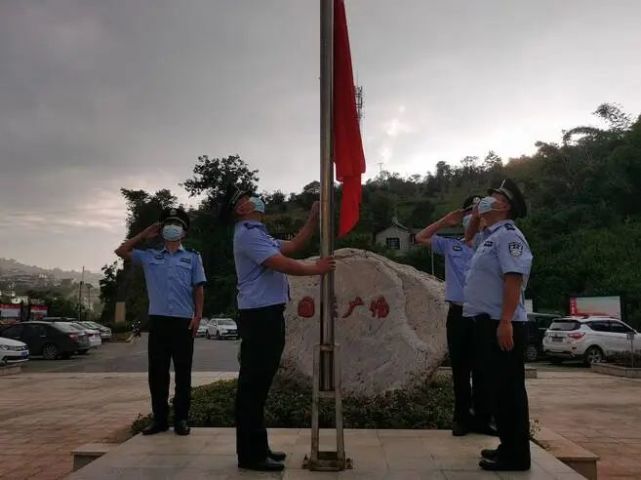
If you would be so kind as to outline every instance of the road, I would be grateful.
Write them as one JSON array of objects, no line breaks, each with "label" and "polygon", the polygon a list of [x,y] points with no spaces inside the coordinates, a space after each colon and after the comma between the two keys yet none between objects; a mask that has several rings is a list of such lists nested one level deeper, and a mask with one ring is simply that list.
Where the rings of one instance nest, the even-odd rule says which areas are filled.
[{"label": "road", "polygon": [[[68,373],[121,372],[147,372],[147,334],[141,336],[130,343],[113,343],[107,342],[96,349],[90,350],[89,354],[84,356],[75,356],[67,360],[61,360],[49,361],[38,358],[33,358],[23,365],[23,373],[44,373],[49,372]],[[233,340],[208,340],[204,338],[195,338],[193,371],[200,372],[235,372],[239,369],[237,358],[239,341]]]}]

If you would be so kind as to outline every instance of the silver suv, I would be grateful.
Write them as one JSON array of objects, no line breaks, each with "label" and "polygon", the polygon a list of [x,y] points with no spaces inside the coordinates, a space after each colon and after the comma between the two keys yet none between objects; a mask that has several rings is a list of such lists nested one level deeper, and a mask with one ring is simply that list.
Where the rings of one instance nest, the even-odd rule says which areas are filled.
[{"label": "silver suv", "polygon": [[603,316],[573,316],[556,319],[548,328],[543,339],[543,352],[550,357],[553,362],[559,363],[566,359],[582,359],[587,365],[603,361],[612,355],[630,352],[632,340],[635,352],[641,351],[641,335],[625,323],[615,318]]}]

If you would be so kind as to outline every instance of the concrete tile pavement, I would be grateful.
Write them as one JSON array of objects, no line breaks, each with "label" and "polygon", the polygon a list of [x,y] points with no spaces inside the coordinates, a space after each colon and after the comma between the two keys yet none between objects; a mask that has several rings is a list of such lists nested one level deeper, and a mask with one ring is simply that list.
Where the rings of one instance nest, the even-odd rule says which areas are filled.
[{"label": "concrete tile pavement", "polygon": [[[462,438],[453,437],[449,431],[437,430],[346,430],[345,437],[348,455],[353,459],[354,468],[341,472],[322,473],[302,470],[302,461],[310,446],[310,432],[306,429],[270,429],[270,443],[273,448],[288,452],[285,473],[267,474],[239,470],[236,465],[234,429],[192,429],[192,435],[182,438],[168,433],[149,437],[137,436],[70,476],[68,480],[97,480],[153,478],[191,479],[210,478],[233,480],[246,478],[300,480],[306,479],[421,480],[545,479],[577,480],[583,478],[540,448],[533,445],[533,467],[531,471],[500,474],[482,471],[478,466],[480,449],[496,446],[496,439],[473,434]],[[321,435],[321,446],[332,446],[333,432],[323,431]]]},{"label": "concrete tile pavement", "polygon": [[[24,374],[2,377],[0,383],[0,480],[21,480],[26,479],[53,480],[64,478],[72,469],[71,451],[84,443],[123,440],[131,423],[139,413],[149,412],[150,408],[146,373],[111,374],[107,373],[47,373],[43,374]],[[235,373],[193,373],[193,385],[206,384],[221,378],[235,377]]]},{"label": "concrete tile pavement", "polygon": [[538,419],[541,423],[599,456],[598,469],[599,479],[641,479],[641,380],[616,377],[594,373],[588,370],[572,370],[565,371],[539,371],[539,378],[530,380],[527,385],[530,402],[531,418]]}]

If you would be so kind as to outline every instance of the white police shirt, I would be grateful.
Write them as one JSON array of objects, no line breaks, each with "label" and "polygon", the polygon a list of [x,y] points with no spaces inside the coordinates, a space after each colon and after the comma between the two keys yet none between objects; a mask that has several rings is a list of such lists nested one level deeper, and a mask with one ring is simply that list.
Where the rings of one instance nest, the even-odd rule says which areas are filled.
[{"label": "white police shirt", "polygon": [[522,275],[522,283],[520,300],[513,317],[512,321],[527,321],[527,314],[524,303],[524,293],[530,273],[533,257],[529,246],[522,232],[517,228],[512,220],[505,220],[488,227],[478,238],[478,243],[467,274],[464,290],[464,302],[463,315],[469,317],[486,314],[496,320],[500,320],[502,312],[504,288],[504,274],[513,273]]}]

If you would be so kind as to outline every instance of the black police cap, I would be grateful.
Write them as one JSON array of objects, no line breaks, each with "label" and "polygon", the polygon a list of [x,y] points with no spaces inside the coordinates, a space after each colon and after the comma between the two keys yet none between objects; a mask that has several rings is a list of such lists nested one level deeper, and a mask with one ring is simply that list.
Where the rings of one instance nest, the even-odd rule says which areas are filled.
[{"label": "black police cap", "polygon": [[160,222],[163,224],[170,220],[176,220],[182,223],[185,229],[188,230],[190,226],[190,219],[188,215],[183,208],[179,207],[170,207],[162,210],[160,217]]},{"label": "black police cap", "polygon": [[525,217],[527,214],[527,206],[523,195],[516,183],[512,180],[506,177],[497,187],[488,189],[488,194],[497,193],[503,194],[508,200],[511,206],[513,218]]},{"label": "black police cap", "polygon": [[483,197],[480,195],[471,195],[465,199],[461,208],[465,211],[471,210],[481,199]]},{"label": "black police cap", "polygon": [[231,223],[234,209],[239,200],[243,197],[252,194],[249,190],[240,189],[234,185],[229,185],[226,189],[219,210],[219,221],[225,224]]}]

